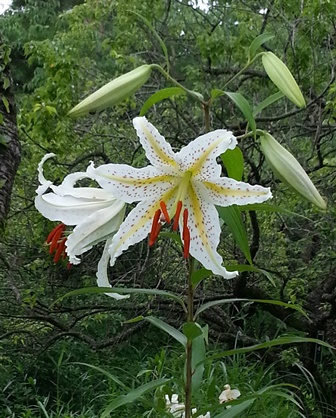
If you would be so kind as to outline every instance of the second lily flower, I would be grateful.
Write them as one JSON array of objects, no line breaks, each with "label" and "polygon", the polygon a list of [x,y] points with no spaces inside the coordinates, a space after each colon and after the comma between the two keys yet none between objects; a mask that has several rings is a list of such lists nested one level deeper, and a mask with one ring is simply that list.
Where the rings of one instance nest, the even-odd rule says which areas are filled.
[{"label": "second lily flower", "polygon": [[93,163],[87,170],[90,177],[96,180],[103,189],[112,193],[126,203],[140,202],[129,214],[112,240],[109,250],[112,266],[120,254],[131,246],[139,242],[150,234],[150,246],[154,243],[159,233],[161,224],[170,222],[174,217],[173,230],[179,229],[184,248],[184,257],[191,255],[215,274],[228,279],[235,277],[238,273],[227,271],[222,265],[223,260],[217,251],[220,235],[219,217],[215,206],[243,205],[263,202],[272,196],[269,188],[236,181],[230,178],[221,177],[221,167],[216,161],[216,157],[227,150],[235,148],[237,141],[230,131],[217,130],[199,137],[181,149],[179,153],[174,153],[170,145],[144,117],[134,118],[133,123],[148,159],[152,165],[142,168],[135,168],[122,164],[107,164],[94,168]]}]

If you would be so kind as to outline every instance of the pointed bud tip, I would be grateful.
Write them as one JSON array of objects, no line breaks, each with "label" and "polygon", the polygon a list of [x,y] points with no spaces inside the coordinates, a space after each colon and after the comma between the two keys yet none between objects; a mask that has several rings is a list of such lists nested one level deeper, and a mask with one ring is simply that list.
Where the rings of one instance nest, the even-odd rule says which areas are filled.
[{"label": "pointed bud tip", "polygon": [[306,103],[301,91],[293,76],[288,68],[276,55],[271,52],[265,52],[262,56],[262,62],[265,70],[267,74],[271,80],[285,96],[300,108],[306,107]]},{"label": "pointed bud tip", "polygon": [[133,94],[143,86],[150,77],[152,69],[150,65],[145,64],[111,81],[90,95],[68,112],[68,116],[76,118],[79,117],[84,116],[91,112],[97,112],[116,105]]}]

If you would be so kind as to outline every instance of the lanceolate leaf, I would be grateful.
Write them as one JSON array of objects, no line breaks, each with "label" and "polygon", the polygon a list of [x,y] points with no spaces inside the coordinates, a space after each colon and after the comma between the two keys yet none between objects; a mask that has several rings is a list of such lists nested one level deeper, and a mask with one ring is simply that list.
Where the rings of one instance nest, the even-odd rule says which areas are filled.
[{"label": "lanceolate leaf", "polygon": [[144,318],[147,321],[151,323],[160,329],[166,332],[167,333],[179,342],[185,347],[187,342],[187,339],[185,335],[184,335],[179,331],[175,328],[163,321],[157,318],[152,316],[149,316]]},{"label": "lanceolate leaf", "polygon": [[105,418],[110,417],[110,413],[115,410],[121,406],[134,402],[147,392],[156,388],[164,385],[171,381],[171,379],[159,379],[143,385],[129,392],[125,395],[119,396],[108,405],[102,414],[100,418]]},{"label": "lanceolate leaf", "polygon": [[256,124],[251,107],[250,105],[246,99],[241,93],[233,92],[225,92],[226,95],[234,102],[244,115],[250,126],[250,127],[254,134],[254,137],[256,137]]},{"label": "lanceolate leaf", "polygon": [[244,205],[238,206],[238,207],[240,211],[256,211],[275,212],[282,213],[293,216],[298,216],[303,218],[312,222],[312,220],[298,213],[290,211],[284,208],[278,206],[265,203],[260,203],[262,204],[254,204]]},{"label": "lanceolate leaf", "polygon": [[254,117],[260,113],[264,109],[280,99],[280,98],[284,97],[284,94],[280,91],[274,94],[273,94],[263,101],[257,106],[255,108],[253,111],[253,115]]},{"label": "lanceolate leaf", "polygon": [[220,413],[214,416],[214,418],[231,418],[240,417],[242,412],[244,411],[251,406],[254,402],[256,398],[252,399],[250,399],[242,402],[237,405],[235,405],[229,409],[226,409]]},{"label": "lanceolate leaf", "polygon": [[184,310],[186,310],[185,305],[182,299],[176,295],[172,293],[156,289],[147,289],[121,288],[99,287],[86,287],[69,292],[61,297],[62,298],[57,299],[54,303],[58,303],[65,298],[72,296],[87,294],[101,294],[108,293],[131,294],[143,294],[161,296],[168,297],[172,299],[181,304]]},{"label": "lanceolate leaf", "polygon": [[194,339],[192,342],[192,394],[196,395],[201,386],[203,378],[204,370],[204,364],[206,353],[205,346],[205,342],[203,334]]},{"label": "lanceolate leaf", "polygon": [[163,100],[173,96],[186,94],[186,91],[179,87],[169,87],[171,88],[166,88],[158,91],[148,98],[147,100],[144,104],[140,112],[140,116],[144,116],[147,111],[155,104]]},{"label": "lanceolate leaf", "polygon": [[269,40],[273,38],[274,38],[275,35],[267,33],[262,33],[262,34],[256,37],[251,44],[249,48],[248,57],[250,62],[253,59],[256,54],[259,47]]},{"label": "lanceolate leaf", "polygon": [[241,302],[249,302],[258,303],[271,304],[284,307],[285,308],[296,310],[309,319],[306,313],[302,308],[302,307],[298,305],[290,304],[280,301],[276,300],[251,299],[245,298],[230,298],[228,299],[224,299],[212,301],[206,303],[201,306],[198,309],[195,314],[195,319],[202,312],[214,306],[220,305],[221,304]]},{"label": "lanceolate leaf", "polygon": [[246,265],[238,264],[236,265],[232,265],[226,266],[226,269],[229,271],[237,271],[242,272],[249,271],[264,274],[273,286],[275,287],[276,285],[273,278],[271,273],[265,270],[249,265]]},{"label": "lanceolate leaf", "polygon": [[237,146],[232,150],[228,149],[225,153],[221,154],[221,158],[226,168],[229,177],[230,177],[238,181],[241,181],[242,179],[244,167],[244,160],[242,152],[238,146]]},{"label": "lanceolate leaf", "polygon": [[234,238],[237,244],[245,256],[248,262],[252,265],[252,260],[249,247],[248,239],[245,227],[243,223],[241,215],[239,210],[236,205],[234,205],[227,207],[217,207],[220,216],[224,221],[228,227]]},{"label": "lanceolate leaf", "polygon": [[308,343],[313,343],[335,350],[335,347],[333,347],[327,343],[323,341],[314,338],[310,338],[294,336],[283,336],[278,338],[265,342],[258,344],[252,346],[239,348],[225,351],[214,355],[207,358],[207,360],[212,360],[237,354],[245,353],[254,351],[262,349],[267,349],[271,347],[289,344]]},{"label": "lanceolate leaf", "polygon": [[85,366],[97,371],[103,374],[118,385],[122,387],[126,390],[130,390],[130,388],[128,387],[116,377],[107,371],[97,366],[91,364],[78,362],[71,363]]}]

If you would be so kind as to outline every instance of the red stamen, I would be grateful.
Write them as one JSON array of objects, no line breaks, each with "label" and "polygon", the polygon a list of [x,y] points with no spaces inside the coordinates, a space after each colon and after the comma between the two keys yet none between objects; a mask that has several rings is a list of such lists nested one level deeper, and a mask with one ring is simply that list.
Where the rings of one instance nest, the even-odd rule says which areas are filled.
[{"label": "red stamen", "polygon": [[161,201],[160,203],[160,207],[163,215],[164,215],[165,220],[169,225],[171,221],[169,216],[165,202]]},{"label": "red stamen", "polygon": [[175,216],[174,215],[173,231],[176,231],[178,228],[178,224],[180,215],[182,208],[182,201],[179,201],[177,204]]},{"label": "red stamen", "polygon": [[62,235],[65,228],[65,225],[63,224],[61,224],[61,227],[57,229],[57,230],[54,234],[52,238],[50,247],[49,252],[51,254],[53,253],[58,246],[58,242],[60,239]]},{"label": "red stamen", "polygon": [[182,231],[184,247],[183,254],[184,258],[188,258],[189,257],[190,243],[190,232],[187,224],[188,216],[188,209],[184,209],[183,216],[183,233]]},{"label": "red stamen", "polygon": [[162,225],[160,221],[159,221],[156,228],[153,239],[153,245],[157,239],[160,232],[161,227]]},{"label": "red stamen", "polygon": [[57,231],[60,229],[61,229],[65,226],[63,225],[65,224],[61,223],[57,225],[49,234],[46,240],[46,241],[47,244],[51,243],[52,239]]},{"label": "red stamen", "polygon": [[61,256],[65,249],[65,245],[67,238],[65,237],[59,244],[56,252],[54,258],[54,263],[57,263],[59,260]]},{"label": "red stamen", "polygon": [[157,233],[158,225],[161,227],[159,220],[161,214],[161,210],[159,208],[155,213],[153,220],[152,226],[149,238],[149,246],[155,245],[154,244],[156,239],[159,231]]}]

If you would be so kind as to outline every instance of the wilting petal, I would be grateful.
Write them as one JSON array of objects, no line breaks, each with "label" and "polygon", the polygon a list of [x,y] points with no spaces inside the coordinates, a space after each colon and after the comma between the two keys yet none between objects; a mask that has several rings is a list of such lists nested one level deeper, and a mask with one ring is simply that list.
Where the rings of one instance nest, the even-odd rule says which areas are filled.
[{"label": "wilting petal", "polygon": [[154,167],[169,169],[173,170],[178,168],[178,165],[175,159],[175,154],[172,150],[171,146],[152,124],[148,122],[145,117],[138,117],[133,119],[133,123],[138,135],[140,141],[145,151],[146,155],[148,159]]},{"label": "wilting petal", "polygon": [[180,163],[182,171],[192,171],[194,178],[199,180],[208,179],[214,177],[219,177],[221,173],[221,169],[220,165],[216,163],[216,157],[227,150],[232,149],[236,146],[237,142],[231,131],[217,130],[201,136],[197,138],[181,149],[181,151],[176,154],[176,158]]},{"label": "wilting petal", "polygon": [[154,167],[150,166],[138,169],[127,165],[110,164],[102,165],[96,168],[91,164],[87,170],[89,175],[96,180],[103,189],[113,192],[115,196],[128,203],[159,197],[174,186],[176,182],[176,178],[166,174]]},{"label": "wilting petal", "polygon": [[[98,269],[96,274],[98,287],[112,287],[109,281],[107,274],[107,270],[110,256],[108,251],[109,247],[111,244],[112,238],[109,238],[106,242],[102,256],[98,264]],[[104,293],[107,295],[117,300],[125,299],[130,297],[130,295],[121,295],[117,293]]]},{"label": "wilting petal", "polygon": [[[237,271],[231,272],[227,271],[222,265],[223,259],[217,252],[220,236],[220,226],[218,213],[214,205],[200,198],[191,186],[189,188],[188,194],[184,202],[185,205],[188,209],[189,214],[188,219],[188,225],[190,233],[190,254],[200,262],[206,268],[212,271],[214,274],[219,275],[227,279],[234,278],[238,273]],[[180,221],[180,230],[182,230],[182,221]]]},{"label": "wilting petal", "polygon": [[195,189],[201,197],[203,199],[216,205],[223,206],[229,206],[234,204],[239,205],[244,205],[256,203],[261,203],[272,197],[270,189],[257,185],[251,185],[247,183],[237,181],[230,178],[223,177],[202,182],[194,181],[193,183]]},{"label": "wilting petal", "polygon": [[74,229],[68,238],[66,244],[66,252],[69,257],[70,264],[77,264],[81,261],[76,256],[81,254],[91,249],[93,245],[105,239],[117,230],[123,219],[124,215],[124,203],[116,200],[113,205],[110,205],[106,208],[96,211],[85,219],[79,224]]},{"label": "wilting petal", "polygon": [[117,257],[130,247],[130,246],[135,244],[146,238],[151,229],[153,218],[155,213],[158,208],[158,202],[155,198],[150,201],[140,202],[129,214],[121,225],[118,231],[114,236],[109,251],[111,258],[111,266],[113,266]]}]

